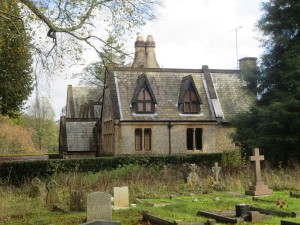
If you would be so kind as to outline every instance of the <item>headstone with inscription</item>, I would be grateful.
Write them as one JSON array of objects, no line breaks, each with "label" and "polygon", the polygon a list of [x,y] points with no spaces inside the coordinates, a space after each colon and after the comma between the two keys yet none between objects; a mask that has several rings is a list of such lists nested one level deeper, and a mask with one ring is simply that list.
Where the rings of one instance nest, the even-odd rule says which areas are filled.
[{"label": "headstone with inscription", "polygon": [[87,196],[86,208],[87,222],[90,222],[94,220],[104,220],[111,221],[112,219],[111,197],[111,195],[107,193],[101,192],[95,192],[88,195]]},{"label": "headstone with inscription", "polygon": [[259,148],[254,148],[253,151],[253,156],[250,156],[250,160],[255,162],[255,179],[251,186],[249,186],[249,191],[248,189],[245,193],[246,195],[257,196],[264,195],[268,195],[272,194],[272,189],[269,189],[267,185],[265,185],[261,175],[261,170],[260,161],[264,160],[264,156],[259,154]]}]

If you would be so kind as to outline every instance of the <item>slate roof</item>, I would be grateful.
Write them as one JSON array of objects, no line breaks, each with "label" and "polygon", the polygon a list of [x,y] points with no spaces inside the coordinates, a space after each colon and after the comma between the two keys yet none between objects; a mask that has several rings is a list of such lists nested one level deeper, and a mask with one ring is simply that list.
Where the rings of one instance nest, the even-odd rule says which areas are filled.
[{"label": "slate roof", "polygon": [[[183,69],[139,68],[115,68],[110,72],[112,75],[108,76],[108,82],[111,91],[110,93],[113,104],[113,115],[121,121],[155,120],[162,121],[174,120],[175,121],[215,121],[218,116],[224,120],[228,120],[235,114],[241,111],[248,110],[252,98],[247,92],[244,87],[238,70],[210,70],[203,67],[204,69]],[[151,114],[139,114],[135,113],[132,104],[132,98],[136,95],[137,89],[141,82],[141,77],[148,82],[155,97],[156,101],[155,113]],[[183,88],[191,81],[183,78],[188,76],[192,79],[196,89],[202,102],[200,106],[202,110],[197,114],[182,114],[178,109],[178,105]],[[210,98],[210,91],[216,94]],[[209,73],[204,75],[204,70]],[[205,78],[210,77],[210,79]]]},{"label": "slate roof", "polygon": [[[101,89],[97,88],[87,87],[72,87],[70,84],[68,88],[67,101],[67,117],[70,118],[77,118],[79,117],[80,107],[85,104],[88,103],[89,100],[93,100],[95,102],[99,101],[102,93],[101,94]],[[73,106],[74,110],[73,112],[72,106]]]}]

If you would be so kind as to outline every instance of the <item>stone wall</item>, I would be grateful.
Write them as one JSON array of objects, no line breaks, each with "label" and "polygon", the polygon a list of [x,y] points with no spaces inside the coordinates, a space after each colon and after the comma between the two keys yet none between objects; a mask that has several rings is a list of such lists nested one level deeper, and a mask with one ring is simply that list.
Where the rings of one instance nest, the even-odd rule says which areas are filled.
[{"label": "stone wall", "polygon": [[[181,153],[186,154],[209,153],[214,152],[220,152],[226,150],[232,150],[235,148],[234,144],[230,138],[230,133],[234,131],[233,128],[213,123],[209,124],[193,123],[175,123],[171,130],[171,154],[177,154]],[[169,154],[169,135],[168,122],[163,123],[158,123],[154,124],[148,123],[134,123],[136,124],[122,123],[116,126],[115,127],[115,144],[116,148],[115,153],[116,155],[139,154]],[[152,132],[152,151],[135,151],[135,128],[151,128]],[[201,151],[197,150],[187,150],[187,136],[186,132],[187,128],[200,128],[203,130],[202,137],[202,145],[203,147]]]},{"label": "stone wall", "polygon": [[95,125],[96,121],[77,121],[79,122],[73,121],[67,121],[66,124],[66,128],[68,144],[68,151],[96,151],[96,143],[94,138],[93,129]]}]

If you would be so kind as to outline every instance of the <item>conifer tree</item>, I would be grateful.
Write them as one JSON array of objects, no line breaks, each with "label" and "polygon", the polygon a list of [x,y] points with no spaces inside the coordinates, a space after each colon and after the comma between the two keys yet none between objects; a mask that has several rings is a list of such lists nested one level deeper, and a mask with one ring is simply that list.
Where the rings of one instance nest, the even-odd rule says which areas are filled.
[{"label": "conifer tree", "polygon": [[270,0],[267,2],[262,3],[263,15],[258,22],[257,26],[263,35],[262,43],[265,51],[262,56],[261,63],[258,74],[258,98],[256,104],[249,113],[244,113],[238,116],[234,122],[237,127],[235,138],[249,148],[258,147],[262,149],[269,159],[275,163],[281,161],[287,161],[291,159],[300,159],[300,15],[300,2],[297,0]]},{"label": "conifer tree", "polygon": [[0,16],[0,105],[0,113],[3,115],[7,115],[12,117],[16,116],[21,109],[25,101],[31,93],[32,89],[31,64],[31,50],[29,37],[26,35],[23,22],[20,18],[20,11],[16,0],[2,0],[0,4],[0,12],[7,12],[7,17]]}]

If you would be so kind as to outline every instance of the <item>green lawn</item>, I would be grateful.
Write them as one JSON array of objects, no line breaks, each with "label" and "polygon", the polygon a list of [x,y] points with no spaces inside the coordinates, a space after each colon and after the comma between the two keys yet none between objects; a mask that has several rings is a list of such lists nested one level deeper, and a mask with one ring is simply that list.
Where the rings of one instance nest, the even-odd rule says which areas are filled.
[{"label": "green lawn", "polygon": [[[234,210],[236,204],[246,203],[258,207],[272,209],[289,212],[294,211],[300,211],[300,199],[289,197],[289,191],[275,191],[272,195],[263,197],[262,198],[275,201],[281,199],[288,204],[288,207],[280,208],[272,203],[253,201],[251,196],[236,196],[223,192],[213,192],[206,194],[202,194],[190,195],[186,193],[184,194],[173,195],[172,198],[168,197],[151,199],[144,199],[139,201],[136,208],[134,208],[123,210],[113,210],[113,220],[122,222],[123,225],[127,225],[138,224],[138,222],[141,218],[142,211],[147,210],[153,215],[170,221],[181,220],[188,222],[206,222],[207,218],[195,216],[199,210],[211,211]],[[19,195],[20,198],[12,213],[0,217],[0,224],[14,225],[19,224],[25,225],[26,224],[31,225],[35,224],[39,225],[43,224],[64,225],[73,225],[83,223],[86,216],[84,212],[79,213],[73,212],[61,213],[63,212],[54,212],[42,205],[40,201],[36,199],[25,198],[24,196]],[[274,216],[270,220],[266,220],[255,224],[280,224],[281,219],[300,222],[300,218],[281,218]],[[162,207],[154,207],[149,205],[149,203],[169,203],[169,205]],[[30,208],[28,209],[22,208],[22,205]],[[67,205],[61,207],[67,210]],[[31,204],[29,207],[28,204],[31,200]],[[132,204],[135,200],[131,199]],[[242,223],[245,224],[252,224],[250,223]],[[21,201],[24,201],[23,205]]]}]

